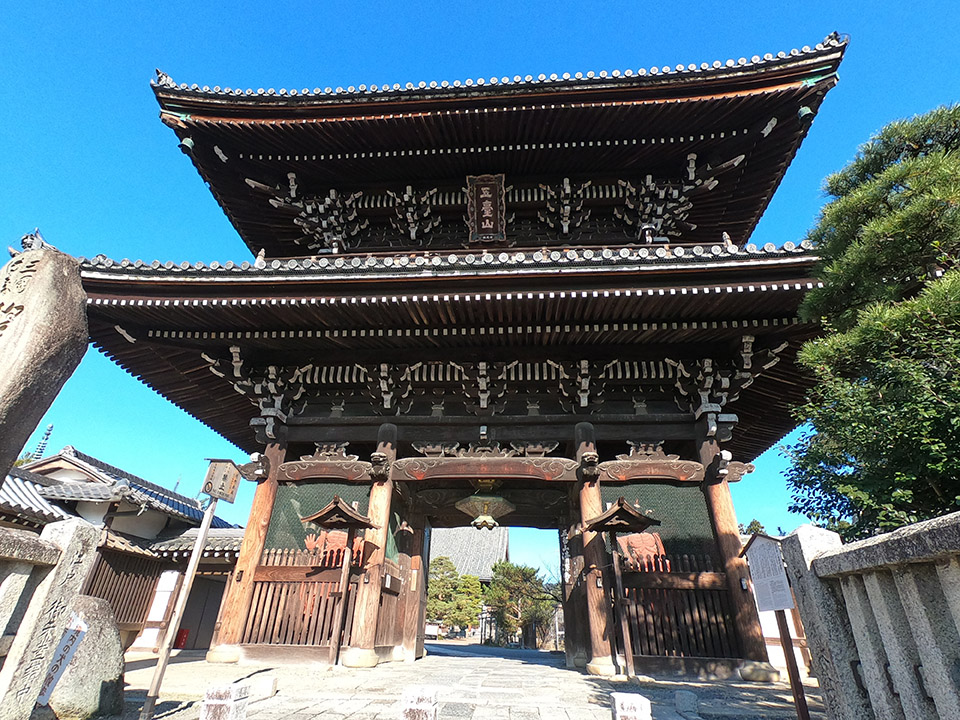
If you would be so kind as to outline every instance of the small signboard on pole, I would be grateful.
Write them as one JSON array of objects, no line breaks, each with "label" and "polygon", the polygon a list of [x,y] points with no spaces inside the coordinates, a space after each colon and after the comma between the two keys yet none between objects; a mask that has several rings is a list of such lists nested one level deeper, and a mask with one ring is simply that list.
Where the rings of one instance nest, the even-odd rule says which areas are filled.
[{"label": "small signboard on pole", "polygon": [[785,568],[779,541],[775,538],[761,534],[754,534],[741,553],[747,557],[751,577],[753,584],[759,611],[772,611],[790,609],[795,606]]},{"label": "small signboard on pole", "polygon": [[205,546],[219,498],[231,503],[235,499],[241,475],[241,471],[232,460],[208,459],[210,463],[201,491],[210,497],[203,516],[180,590],[168,623],[150,686],[139,716],[140,720],[152,720],[162,681],[183,615],[196,572]]},{"label": "small signboard on pole", "polygon": [[783,558],[779,539],[763,534],[754,534],[741,551],[740,556],[746,556],[755,594],[757,604],[759,611],[774,611],[786,664],[795,707],[799,720],[809,720],[809,713],[794,651],[794,646],[784,610],[794,608],[794,602]]},{"label": "small signboard on pole", "polygon": [[209,459],[210,463],[204,483],[202,487],[202,492],[212,497],[231,503],[235,501],[241,475],[234,461],[221,459]]}]

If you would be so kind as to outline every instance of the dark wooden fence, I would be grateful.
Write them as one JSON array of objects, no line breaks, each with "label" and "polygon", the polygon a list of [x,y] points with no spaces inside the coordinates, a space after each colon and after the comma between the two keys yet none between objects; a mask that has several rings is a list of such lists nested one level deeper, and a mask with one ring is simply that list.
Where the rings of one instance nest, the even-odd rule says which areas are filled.
[{"label": "dark wooden fence", "polygon": [[634,654],[641,656],[719,658],[736,658],[740,656],[725,573],[714,571],[711,559],[707,556],[680,555],[674,556],[658,555],[642,559],[623,575],[625,596],[623,605],[629,624]]},{"label": "dark wooden fence", "polygon": [[[330,646],[335,618],[341,606],[339,587],[343,549],[337,548],[326,552],[297,550],[265,550],[255,574],[252,601],[241,643],[249,644],[309,646]],[[342,645],[349,644],[354,599],[356,595],[358,569],[355,564],[351,569],[348,603]]]},{"label": "dark wooden fence", "polygon": [[161,561],[145,556],[120,553],[102,547],[82,591],[86,594],[106,600],[113,609],[118,627],[124,633],[133,633],[130,640],[141,631],[151,605],[158,580],[166,565]]}]

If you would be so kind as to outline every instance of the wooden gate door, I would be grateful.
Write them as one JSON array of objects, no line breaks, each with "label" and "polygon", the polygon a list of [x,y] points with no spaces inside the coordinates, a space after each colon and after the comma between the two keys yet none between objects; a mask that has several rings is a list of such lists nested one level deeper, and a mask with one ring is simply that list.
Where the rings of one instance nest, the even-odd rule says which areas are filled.
[{"label": "wooden gate door", "polygon": [[658,555],[649,557],[639,564],[639,571],[624,572],[624,610],[627,616],[635,656],[722,658],[741,658],[725,574],[714,571],[710,556],[683,555],[679,556]]},{"label": "wooden gate door", "polygon": [[[251,606],[242,638],[243,644],[330,647],[334,623],[342,601],[339,591],[340,567],[343,549],[335,549],[322,554],[301,550],[269,550],[264,553],[261,564],[256,571]],[[352,566],[348,596],[348,605],[341,646],[349,644],[359,568]]]}]

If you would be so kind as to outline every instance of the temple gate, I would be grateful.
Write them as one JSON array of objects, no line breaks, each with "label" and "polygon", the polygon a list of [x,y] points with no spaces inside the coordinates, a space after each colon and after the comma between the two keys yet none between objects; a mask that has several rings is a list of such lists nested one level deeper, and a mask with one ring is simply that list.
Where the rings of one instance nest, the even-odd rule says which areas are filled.
[{"label": "temple gate", "polygon": [[[602,675],[616,671],[618,653],[631,644],[638,663],[686,667],[720,658],[766,660],[729,489],[753,459],[793,427],[789,409],[808,386],[793,364],[799,345],[818,331],[796,317],[816,256],[808,246],[757,247],[746,242],[830,87],[847,43],[834,34],[812,48],[722,64],[594,74],[308,91],[257,92],[178,85],[161,72],[154,86],[162,114],[256,260],[195,265],[96,258],[81,263],[93,342],[120,365],[242,448],[262,452],[266,476],[257,489],[240,557],[226,593],[210,658],[272,655],[328,657],[331,644],[342,643],[341,662],[355,667],[422,656],[426,565],[430,529],[493,520],[560,531],[568,662]],[[587,526],[615,505],[656,521],[663,552],[637,555],[622,541],[619,550]],[[335,500],[368,523],[341,585],[342,537],[308,520]],[[615,594],[610,552],[623,552],[623,592]],[[614,598],[626,623],[614,622]]]}]

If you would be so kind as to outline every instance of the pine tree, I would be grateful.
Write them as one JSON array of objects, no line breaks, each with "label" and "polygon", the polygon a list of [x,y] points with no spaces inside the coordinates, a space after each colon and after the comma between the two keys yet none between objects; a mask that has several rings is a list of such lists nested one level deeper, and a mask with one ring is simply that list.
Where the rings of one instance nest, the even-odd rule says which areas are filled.
[{"label": "pine tree", "polygon": [[816,271],[824,286],[810,293],[801,309],[806,318],[822,321],[827,336],[804,345],[799,362],[814,374],[817,383],[795,415],[813,428],[790,451],[793,463],[788,475],[796,500],[792,508],[852,539],[960,509],[960,269],[956,269],[960,255],[960,106],[952,106],[909,120],[894,122],[861,148],[853,162],[825,182],[831,199],[808,237],[817,242],[821,261]]}]

